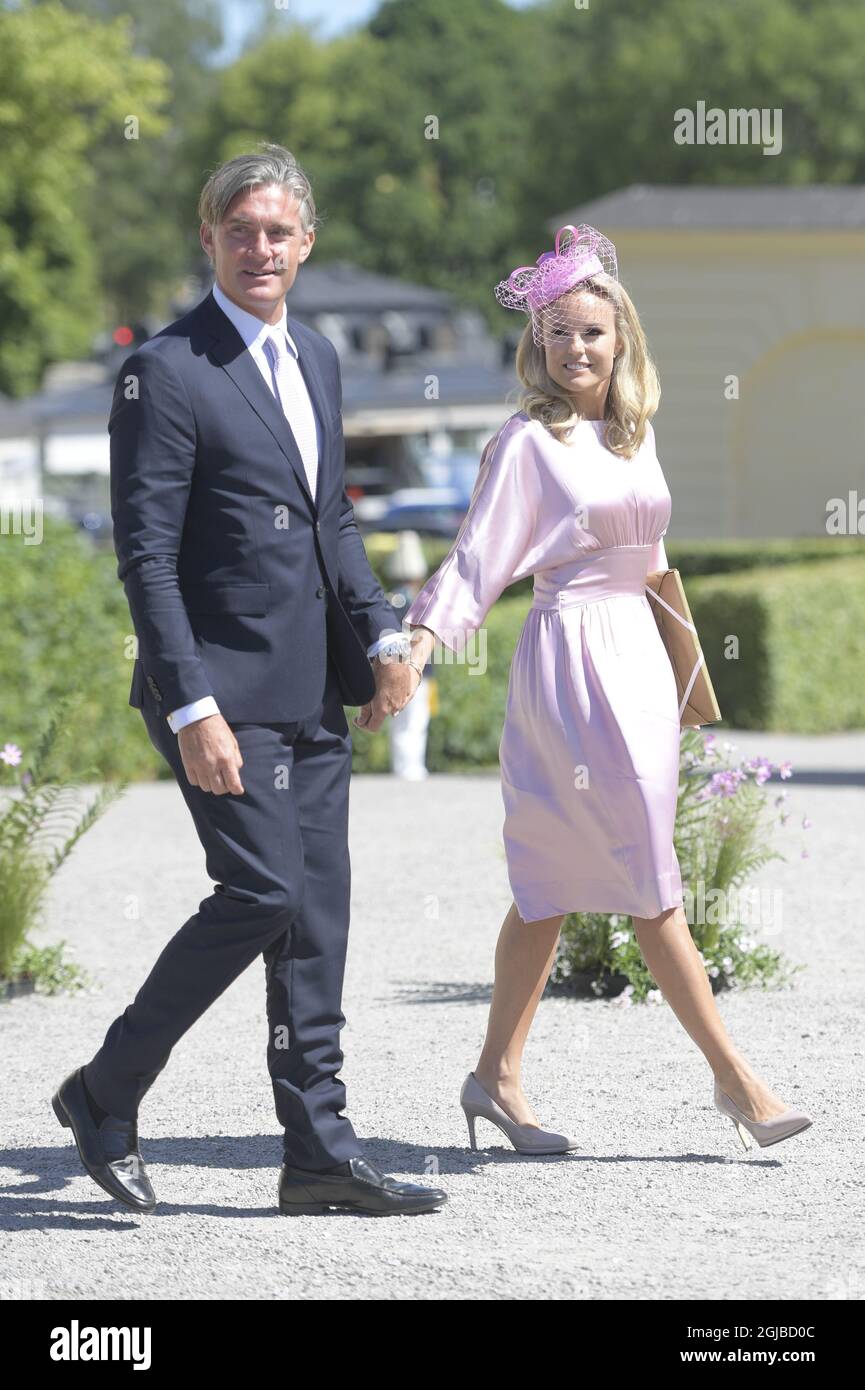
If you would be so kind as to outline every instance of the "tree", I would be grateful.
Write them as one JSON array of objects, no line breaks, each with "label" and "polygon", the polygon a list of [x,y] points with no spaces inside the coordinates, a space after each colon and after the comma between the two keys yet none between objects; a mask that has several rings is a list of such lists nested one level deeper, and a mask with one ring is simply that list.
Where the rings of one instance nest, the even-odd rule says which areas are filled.
[{"label": "tree", "polygon": [[200,112],[207,106],[213,74],[209,66],[222,43],[222,25],[218,0],[67,0],[63,7],[105,25],[125,16],[135,55],[161,60],[169,74],[163,133],[145,128],[137,141],[118,142],[110,128],[91,147],[88,159],[100,197],[88,201],[91,235],[99,259],[100,277],[111,322],[133,323],[152,313],[169,313],[174,289],[200,255],[195,216],[196,199],[184,160],[184,143]]},{"label": "tree", "polygon": [[[859,182],[865,174],[865,87],[862,82],[862,54],[865,49],[865,9],[860,0],[724,0],[723,4],[673,0],[647,5],[641,0],[623,0],[577,12],[569,0],[557,0],[537,13],[546,73],[530,193],[549,214],[629,184],[783,184]],[[764,157],[761,146],[742,144],[678,144],[673,140],[674,112],[679,108],[695,109],[699,100],[719,109],[782,110],[782,153]]]},{"label": "tree", "polygon": [[324,43],[299,25],[277,36],[270,29],[216,82],[212,105],[187,164],[199,168],[208,151],[214,164],[268,138],[287,145],[311,177],[322,224],[314,256],[319,262],[342,257],[366,268],[452,290],[464,301],[489,307],[491,271],[514,240],[523,204],[520,187],[533,153],[525,141],[525,101],[514,102],[514,92],[525,79],[524,55],[532,20],[499,0],[401,0],[381,7],[365,30]]},{"label": "tree", "polygon": [[91,237],[87,201],[99,198],[88,154],[104,135],[123,149],[128,115],[135,114],[147,135],[164,129],[158,110],[166,95],[166,71],[161,63],[132,56],[128,26],[122,20],[103,26],[52,3],[0,13],[0,145],[3,149],[0,186],[0,390],[15,396],[37,389],[47,363],[87,353],[93,333],[103,324],[104,305],[98,256]]}]

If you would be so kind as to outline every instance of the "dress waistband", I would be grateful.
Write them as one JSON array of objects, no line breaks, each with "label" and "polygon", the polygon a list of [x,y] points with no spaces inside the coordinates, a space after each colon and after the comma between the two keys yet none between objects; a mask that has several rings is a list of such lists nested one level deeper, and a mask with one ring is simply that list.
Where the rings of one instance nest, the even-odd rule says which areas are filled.
[{"label": "dress waistband", "polygon": [[585,553],[572,563],[552,570],[537,572],[534,577],[533,608],[552,609],[589,603],[602,599],[625,594],[644,595],[651,545],[609,547]]}]

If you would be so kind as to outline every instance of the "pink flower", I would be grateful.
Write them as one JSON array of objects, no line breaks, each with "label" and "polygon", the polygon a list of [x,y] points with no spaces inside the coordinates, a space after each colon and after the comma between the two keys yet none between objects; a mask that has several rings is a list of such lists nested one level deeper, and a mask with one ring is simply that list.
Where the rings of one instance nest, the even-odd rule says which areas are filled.
[{"label": "pink flower", "polygon": [[708,795],[729,797],[735,795],[740,783],[746,779],[746,774],[738,769],[725,769],[713,774],[707,789]]},{"label": "pink flower", "polygon": [[802,829],[810,828],[813,822],[807,817],[803,817],[802,824]]},{"label": "pink flower", "polygon": [[0,759],[8,765],[13,766],[17,765],[21,760],[23,755],[21,749],[13,743],[6,743],[0,751]]},{"label": "pink flower", "polygon": [[789,778],[792,774],[792,765],[790,761],[786,761],[781,763],[778,768],[780,776],[783,779]]},{"label": "pink flower", "polygon": [[770,778],[774,767],[770,760],[763,757],[757,757],[747,761],[743,766],[747,771],[753,771],[757,784],[762,784]]}]

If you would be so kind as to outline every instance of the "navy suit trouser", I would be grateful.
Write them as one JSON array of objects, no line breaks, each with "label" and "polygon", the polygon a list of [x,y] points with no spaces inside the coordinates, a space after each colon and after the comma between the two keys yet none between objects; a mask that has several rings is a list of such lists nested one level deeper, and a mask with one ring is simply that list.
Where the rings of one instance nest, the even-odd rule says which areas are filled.
[{"label": "navy suit trouser", "polygon": [[116,1116],[132,1119],[179,1039],[257,956],[264,956],[268,1027],[267,1058],[279,1123],[284,1127],[284,1161],[312,1169],[330,1167],[364,1151],[349,1120],[340,1113],[346,1105],[345,1086],[337,1077],[343,1061],[339,1037],[345,1019],[341,1006],[350,913],[350,870],[348,826],[351,739],[333,669],[329,663],[323,702],[309,718],[290,724],[230,723],[241,752],[244,795],[209,793],[188,782],[176,736],[146,689],[142,711],[150,740],[172,768],[194,820],[215,889],[164,948],[133,1001],[110,1026],[101,1047],[84,1069],[84,1080],[98,1104]]}]

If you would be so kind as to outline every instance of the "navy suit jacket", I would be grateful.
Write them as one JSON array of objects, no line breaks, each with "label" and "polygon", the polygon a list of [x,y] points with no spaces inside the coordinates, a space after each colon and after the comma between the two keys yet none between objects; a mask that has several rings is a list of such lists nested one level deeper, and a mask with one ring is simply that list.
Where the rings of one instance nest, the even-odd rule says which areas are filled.
[{"label": "navy suit jacket", "polygon": [[236,329],[209,293],[195,308],[130,354],[118,373],[109,422],[114,545],[138,643],[129,704],[141,708],[144,680],[163,714],[211,693],[227,721],[292,723],[313,713],[323,698],[328,657],[333,662],[344,704],[360,705],[372,699],[376,684],[366,648],[386,632],[400,632],[402,618],[386,599],[370,568],[344,484],[341,377],[337,352],[325,337],[289,316],[286,325],[298,347],[300,367],[323,430],[315,499],[311,496],[302,459],[284,413]]}]

